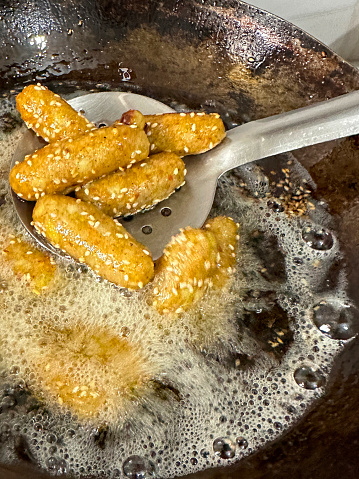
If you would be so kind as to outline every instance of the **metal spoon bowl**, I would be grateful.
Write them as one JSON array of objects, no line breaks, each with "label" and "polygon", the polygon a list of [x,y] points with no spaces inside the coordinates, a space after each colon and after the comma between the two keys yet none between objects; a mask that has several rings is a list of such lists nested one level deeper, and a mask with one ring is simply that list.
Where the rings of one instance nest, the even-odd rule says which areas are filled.
[{"label": "metal spoon bowl", "polygon": [[[359,133],[359,90],[342,96],[300,109],[244,124],[229,131],[224,141],[214,149],[204,154],[185,157],[187,173],[185,185],[176,193],[147,212],[137,214],[124,224],[126,229],[150,250],[154,260],[161,256],[164,248],[173,235],[177,234],[181,228],[188,226],[196,228],[203,225],[212,206],[218,178],[227,171],[250,162],[277,154]],[[77,111],[82,111],[88,119],[98,125],[110,125],[125,112],[134,108],[145,114],[166,113],[175,111],[166,105],[151,98],[136,94],[121,92],[103,92],[84,95],[68,101]],[[34,202],[24,201],[13,192],[13,202],[19,218],[30,235],[52,253],[59,255],[64,255],[38,235],[31,224]],[[11,167],[18,161],[23,161],[24,156],[45,145],[36,135],[28,129],[23,136],[14,154]]]}]

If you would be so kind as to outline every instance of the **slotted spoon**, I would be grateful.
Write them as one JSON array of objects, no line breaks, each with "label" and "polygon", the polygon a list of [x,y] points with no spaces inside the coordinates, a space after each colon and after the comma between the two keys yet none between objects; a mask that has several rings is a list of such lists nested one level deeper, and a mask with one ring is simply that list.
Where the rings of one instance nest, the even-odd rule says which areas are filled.
[{"label": "slotted spoon", "polygon": [[[336,98],[282,114],[247,123],[228,131],[225,140],[213,150],[200,155],[185,157],[187,173],[186,183],[180,190],[148,212],[136,214],[130,221],[123,222],[126,229],[138,240],[149,248],[154,260],[161,256],[165,246],[173,235],[186,226],[201,227],[204,223],[212,206],[218,178],[227,171],[250,162],[277,154],[359,133],[359,90]],[[174,111],[166,105],[151,98],[131,93],[121,92],[103,92],[89,94],[72,99],[69,103],[78,111],[83,111],[86,117],[97,125],[110,125],[126,111],[135,108],[144,114],[165,113]],[[24,226],[31,235],[46,248],[55,254],[62,254],[37,233],[31,225],[34,203],[23,201],[13,192],[13,199],[16,210]],[[11,167],[18,161],[23,161],[25,155],[44,145],[29,129],[23,136],[15,152]]]}]

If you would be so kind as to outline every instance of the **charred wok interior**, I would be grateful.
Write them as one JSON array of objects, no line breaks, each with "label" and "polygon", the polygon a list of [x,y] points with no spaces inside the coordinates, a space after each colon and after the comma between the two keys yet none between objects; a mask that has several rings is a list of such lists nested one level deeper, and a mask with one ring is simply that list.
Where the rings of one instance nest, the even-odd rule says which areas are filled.
[{"label": "charred wok interior", "polygon": [[[80,474],[84,477],[139,477],[141,466],[146,478],[193,474],[203,478],[224,477],[262,478],[269,477],[355,477],[358,469],[357,418],[358,345],[356,340],[358,295],[358,140],[352,138],[268,159],[225,175],[220,182],[213,214],[229,214],[242,224],[238,274],[232,291],[226,297],[211,301],[194,314],[183,317],[180,335],[173,325],[158,329],[158,320],[140,298],[129,297],[74,266],[63,266],[64,292],[38,299],[7,282],[2,282],[0,439],[1,477],[40,477],[38,466],[52,474]],[[14,108],[15,95],[28,83],[40,82],[69,98],[88,91],[127,90],[152,96],[179,110],[218,111],[228,127],[359,89],[359,74],[327,48],[285,22],[242,2],[112,1],[76,2],[29,2],[21,6],[7,2],[1,5],[1,140],[1,246],[10,230],[18,228],[8,190],[9,162],[20,132],[20,119]],[[43,330],[48,344],[63,336],[80,338],[78,322],[84,318],[88,327],[116,327],[119,316],[124,329],[145,351],[151,377],[145,401],[137,397],[116,422],[108,411],[99,423],[83,423],[47,404],[30,386],[38,352],[37,339]],[[206,327],[197,328],[198,318],[207,319]],[[133,326],[134,318],[141,316],[140,326]],[[215,341],[207,341],[208,327]],[[142,342],[141,327],[147,339]]]}]

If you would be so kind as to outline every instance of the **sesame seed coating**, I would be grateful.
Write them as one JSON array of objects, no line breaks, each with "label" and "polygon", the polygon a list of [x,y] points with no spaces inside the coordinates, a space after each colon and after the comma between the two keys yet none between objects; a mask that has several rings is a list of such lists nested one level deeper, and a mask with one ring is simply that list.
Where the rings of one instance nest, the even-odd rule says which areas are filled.
[{"label": "sesame seed coating", "polygon": [[[10,173],[10,185],[17,194],[21,193],[30,200],[35,200],[33,186],[48,194],[68,193],[78,186],[110,173],[130,163],[132,154],[135,162],[139,161],[147,157],[149,152],[149,143],[143,130],[133,129],[126,125],[116,127],[120,133],[115,137],[109,134],[110,127],[103,128],[82,134],[73,139],[64,139],[48,145],[38,150],[25,161],[14,166]],[[142,154],[134,153],[141,148]],[[123,136],[127,136],[127,141],[123,142]],[[21,177],[15,177],[19,173]]]},{"label": "sesame seed coating", "polygon": [[152,294],[154,307],[161,313],[176,313],[180,308],[181,312],[187,310],[203,298],[209,288],[223,288],[233,271],[232,267],[235,263],[235,253],[233,253],[237,240],[237,225],[233,220],[227,217],[218,217],[208,221],[205,229],[193,229],[189,227],[173,238],[166,248],[163,255],[156,264]]},{"label": "sesame seed coating", "polygon": [[201,115],[193,115],[193,113],[170,113],[158,115],[145,115],[146,126],[145,129],[151,144],[151,152],[156,153],[163,151],[169,151],[181,156],[197,154],[207,151],[221,142],[225,136],[225,130],[224,125],[219,116],[203,114]]},{"label": "sesame seed coating", "polygon": [[[124,227],[100,211],[94,206],[83,201],[79,203],[73,198],[61,195],[46,195],[36,203],[33,213],[34,224],[43,231],[47,239],[53,244],[64,250],[75,259],[80,259],[101,276],[117,285],[133,289],[138,289],[138,283],[142,282],[144,286],[152,279],[154,266],[151,256],[143,252],[144,246],[127,233]],[[51,217],[51,213],[56,211],[56,218]],[[91,215],[95,221],[88,220]]]},{"label": "sesame seed coating", "polygon": [[60,139],[74,137],[80,134],[95,128],[95,125],[91,123],[70,106],[66,101],[58,97],[44,86],[30,85],[23,89],[23,91],[17,95],[16,100],[17,108],[26,124],[32,128],[38,135],[52,142]]},{"label": "sesame seed coating", "polygon": [[167,198],[183,183],[185,166],[181,158],[172,153],[160,153],[150,157],[142,162],[137,164],[123,172],[118,171],[98,180],[88,184],[79,191],[76,192],[76,196],[86,201],[94,204],[105,213],[111,216],[118,216],[124,214],[133,214],[143,209],[151,207],[155,202],[159,202]]}]

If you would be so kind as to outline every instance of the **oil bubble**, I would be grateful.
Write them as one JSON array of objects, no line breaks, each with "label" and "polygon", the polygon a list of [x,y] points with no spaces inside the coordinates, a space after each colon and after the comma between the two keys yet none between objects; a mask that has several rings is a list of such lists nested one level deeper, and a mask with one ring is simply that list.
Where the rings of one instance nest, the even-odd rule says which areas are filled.
[{"label": "oil bubble", "polygon": [[243,437],[238,437],[236,440],[237,446],[241,449],[243,450],[247,448],[248,446],[248,441]]},{"label": "oil bubble", "polygon": [[324,377],[320,371],[309,366],[304,366],[297,369],[294,373],[294,378],[299,386],[305,389],[314,390],[318,388],[323,386],[325,381]]},{"label": "oil bubble", "polygon": [[123,466],[123,471],[126,477],[128,477],[131,479],[147,479],[153,477],[155,472],[155,468],[153,463],[147,459],[140,456],[134,455],[129,457],[124,461]]},{"label": "oil bubble", "polygon": [[235,455],[235,451],[236,447],[235,444],[230,438],[226,437],[222,437],[214,440],[213,445],[213,449],[216,455],[221,457],[223,459],[229,459],[234,457]]},{"label": "oil bubble", "polygon": [[57,438],[55,434],[51,433],[48,433],[46,437],[46,441],[50,444],[52,444],[56,442],[57,440]]},{"label": "oil bubble", "polygon": [[302,233],[302,237],[305,242],[312,248],[316,250],[325,251],[330,249],[333,247],[334,241],[333,237],[331,233],[325,229],[319,226],[308,225],[303,228]]},{"label": "oil bubble", "polygon": [[333,300],[328,300],[326,301],[322,301],[313,307],[313,320],[315,324],[321,332],[332,339],[345,340],[350,338],[359,332],[359,311],[353,305],[345,304],[339,301]]},{"label": "oil bubble", "polygon": [[50,472],[57,475],[64,474],[67,472],[67,464],[65,460],[57,458],[53,456],[51,456],[47,459],[46,464]]},{"label": "oil bubble", "polygon": [[200,454],[203,458],[207,459],[210,455],[210,453],[207,449],[203,448],[202,450],[201,448]]},{"label": "oil bubble", "polygon": [[267,202],[267,206],[272,210],[275,212],[283,212],[284,210],[284,206],[276,201],[274,200],[270,200]]}]

